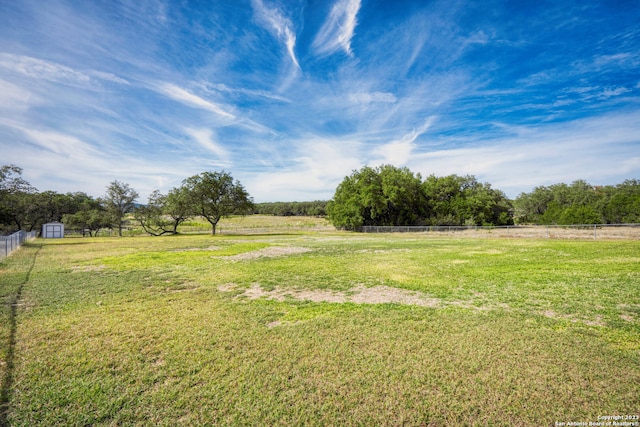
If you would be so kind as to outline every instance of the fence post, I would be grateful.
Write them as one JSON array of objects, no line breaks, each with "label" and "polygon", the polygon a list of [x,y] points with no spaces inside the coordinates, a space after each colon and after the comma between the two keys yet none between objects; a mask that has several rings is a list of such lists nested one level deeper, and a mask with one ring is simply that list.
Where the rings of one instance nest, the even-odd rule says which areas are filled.
[{"label": "fence post", "polygon": [[594,224],[594,237],[593,237],[595,241],[597,238],[597,226],[598,225]]}]

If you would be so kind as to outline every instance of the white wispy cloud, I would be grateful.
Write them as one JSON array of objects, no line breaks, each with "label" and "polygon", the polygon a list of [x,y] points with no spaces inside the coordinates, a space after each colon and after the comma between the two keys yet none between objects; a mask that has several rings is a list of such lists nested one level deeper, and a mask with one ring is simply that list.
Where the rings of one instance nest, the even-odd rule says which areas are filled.
[{"label": "white wispy cloud", "polygon": [[210,111],[226,119],[234,119],[237,117],[233,114],[228,112],[223,108],[217,104],[202,98],[180,87],[173,84],[164,82],[157,85],[158,92],[165,95],[170,98],[189,106]]},{"label": "white wispy cloud", "polygon": [[4,53],[0,53],[0,67],[8,71],[21,74],[35,80],[45,80],[74,85],[85,85],[92,79],[86,74],[75,70],[69,67],[40,59],[27,56]]},{"label": "white wispy cloud", "polygon": [[240,94],[255,98],[264,98],[287,103],[291,103],[293,100],[280,95],[269,91],[263,90],[253,89],[249,89],[241,87],[230,87],[227,85],[220,83],[209,86],[218,91],[225,92],[235,94]]},{"label": "white wispy cloud", "polygon": [[568,183],[578,179],[584,179],[595,185],[611,182],[613,177],[633,173],[640,163],[640,155],[628,156],[628,145],[640,145],[640,123],[637,119],[638,111],[624,113],[615,113],[558,124],[519,126],[511,130],[505,129],[506,136],[492,140],[477,141],[474,146],[427,151],[415,150],[406,165],[425,176],[431,174],[439,176],[472,174],[506,192],[509,197],[516,197],[520,192],[532,190],[534,186],[555,184],[561,182]]},{"label": "white wispy cloud", "polygon": [[325,139],[321,137],[310,137],[291,142],[292,149],[291,158],[286,164],[260,174],[251,174],[241,181],[247,183],[247,189],[256,196],[256,200],[261,201],[296,200],[326,199],[331,197],[336,186],[341,182],[344,177],[363,165],[363,159],[360,150],[362,144],[356,139],[347,138]]},{"label": "white wispy cloud", "polygon": [[98,156],[102,153],[91,144],[81,140],[75,136],[53,131],[44,131],[19,127],[20,130],[28,137],[30,141],[43,151],[54,154],[58,156],[81,158],[85,160]]},{"label": "white wispy cloud", "polygon": [[394,103],[398,100],[394,94],[387,92],[376,92],[358,92],[349,94],[348,98],[351,102],[359,104],[382,103]]},{"label": "white wispy cloud", "polygon": [[628,92],[631,90],[624,87],[617,87],[615,88],[607,88],[602,91],[598,96],[598,98],[602,99],[606,99],[619,96]]},{"label": "white wispy cloud", "polygon": [[214,132],[210,129],[199,129],[185,128],[186,133],[202,147],[217,156],[218,160],[223,163],[227,163],[228,158],[229,154],[223,147],[214,141]]},{"label": "white wispy cloud", "polygon": [[333,6],[327,18],[320,29],[312,45],[318,55],[326,55],[331,54],[339,50],[343,50],[347,54],[351,54],[351,43],[357,24],[357,15],[361,5],[361,0],[338,0]]},{"label": "white wispy cloud", "polygon": [[[0,147],[5,162],[19,165],[24,168],[24,177],[42,191],[52,189],[52,183],[55,182],[55,190],[61,192],[71,192],[82,191],[97,197],[103,194],[107,184],[115,179],[124,180],[140,193],[141,202],[154,190],[159,189],[164,192],[177,185],[186,177],[200,172],[206,167],[212,167],[211,161],[203,162],[203,156],[186,162],[184,154],[179,157],[173,155],[165,156],[153,150],[141,156],[137,150],[128,150],[106,144],[102,145],[92,138],[104,138],[104,135],[90,135],[80,136],[83,132],[77,134],[49,129],[38,129],[32,126],[5,119],[0,119]],[[6,147],[1,143],[8,131],[15,136],[22,134],[21,143]]]},{"label": "white wispy cloud", "polygon": [[283,42],[294,65],[298,68],[301,68],[295,54],[296,36],[293,30],[292,22],[287,18],[276,8],[270,8],[264,5],[263,0],[252,0],[252,4],[254,11],[256,21],[263,26],[277,38]]},{"label": "white wispy cloud", "polygon": [[91,71],[90,74],[91,75],[103,80],[111,82],[129,86],[131,85],[131,83],[125,79],[111,73],[99,71]]},{"label": "white wispy cloud", "polygon": [[7,109],[14,113],[18,110],[23,110],[34,103],[34,96],[30,91],[23,87],[16,85],[4,80],[0,79],[0,109]]},{"label": "white wispy cloud", "polygon": [[28,56],[5,53],[0,53],[0,68],[6,71],[21,75],[29,79],[33,82],[37,82],[43,80],[56,83],[86,88],[98,88],[102,80],[125,85],[131,85],[128,81],[111,73],[105,72],[98,70],[85,70],[81,71],[58,63]]},{"label": "white wispy cloud", "polygon": [[434,121],[435,117],[428,117],[420,126],[405,134],[400,138],[390,143],[381,145],[374,150],[373,154],[378,157],[373,161],[377,164],[392,164],[398,166],[405,166],[410,160],[416,147],[415,140],[426,132]]}]

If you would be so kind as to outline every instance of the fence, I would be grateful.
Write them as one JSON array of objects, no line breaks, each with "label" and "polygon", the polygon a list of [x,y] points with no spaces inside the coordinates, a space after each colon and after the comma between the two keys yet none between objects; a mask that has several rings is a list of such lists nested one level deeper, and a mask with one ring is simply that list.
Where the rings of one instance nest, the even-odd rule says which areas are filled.
[{"label": "fence", "polygon": [[560,238],[573,239],[577,238],[600,239],[625,239],[640,240],[640,224],[586,224],[582,225],[557,225],[497,226],[362,226],[359,231],[366,233],[395,233],[399,232],[420,233],[435,233],[481,237],[519,237],[542,238]]},{"label": "fence", "polygon": [[0,260],[6,257],[21,246],[26,241],[34,239],[36,236],[36,231],[27,232],[23,231],[19,231],[9,236],[0,236]]}]

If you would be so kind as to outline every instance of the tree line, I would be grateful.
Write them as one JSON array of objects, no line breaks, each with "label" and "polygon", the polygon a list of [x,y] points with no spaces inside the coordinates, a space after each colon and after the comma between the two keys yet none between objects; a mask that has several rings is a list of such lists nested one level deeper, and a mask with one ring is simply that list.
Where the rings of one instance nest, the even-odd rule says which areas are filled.
[{"label": "tree line", "polygon": [[253,201],[244,187],[227,172],[205,172],[185,179],[180,187],[174,188],[165,195],[156,190],[151,194],[146,205],[135,203],[139,196],[137,192],[127,184],[115,180],[108,185],[104,196],[96,199],[82,192],[61,194],[53,191],[40,192],[22,177],[22,169],[14,165],[5,165],[0,168],[0,232],[10,232],[20,230],[32,231],[41,229],[43,224],[50,222],[64,222],[68,227],[81,230],[83,235],[96,235],[102,228],[116,229],[121,237],[127,216],[132,214],[135,221],[149,234],[156,235],[171,233],[176,234],[178,225],[192,217],[203,217],[209,222],[215,235],[217,224],[222,217],[234,214],[251,214],[254,209]]},{"label": "tree line", "polygon": [[640,181],[633,179],[616,185],[594,186],[583,180],[577,180],[569,185],[562,183],[549,186],[539,186],[529,193],[522,193],[514,200],[508,199],[502,191],[492,188],[490,184],[478,182],[474,176],[451,175],[443,177],[430,176],[425,179],[406,168],[398,168],[388,164],[374,168],[366,166],[346,177],[337,188],[333,199],[327,206],[328,217],[336,227],[354,230],[366,225],[391,226],[409,226],[413,225],[496,226],[516,224],[555,224],[559,225],[582,224],[612,224],[640,222]]},{"label": "tree line", "polygon": [[480,183],[473,175],[461,176],[453,175],[442,177],[431,175],[423,180],[420,174],[415,174],[406,167],[400,168],[390,165],[384,165],[374,168],[366,166],[348,176],[338,185],[334,197],[327,205],[327,215],[335,227],[356,230],[363,226],[462,225],[504,225],[513,224],[512,204],[502,191],[494,189],[487,183]]},{"label": "tree line", "polygon": [[616,185],[600,186],[593,186],[583,180],[577,180],[569,185],[562,183],[546,186],[539,186],[529,193],[523,193],[514,200],[515,216],[518,223],[550,224],[568,225],[573,224],[607,224],[640,223],[640,181],[632,179]]},{"label": "tree line", "polygon": [[329,201],[254,203],[245,188],[227,172],[205,172],[185,179],[182,184],[165,194],[155,190],[144,205],[137,203],[138,193],[127,184],[116,180],[108,184],[104,197],[94,198],[82,192],[61,194],[53,191],[40,192],[22,177],[22,169],[14,165],[0,166],[0,232],[40,230],[46,222],[63,222],[69,228],[82,230],[83,234],[96,235],[101,229],[116,229],[121,236],[126,218],[133,218],[149,235],[177,234],[179,225],[193,217],[202,217],[210,223],[213,235],[220,218],[235,214],[260,214],[286,216],[326,216],[338,228],[354,230],[366,225],[455,225],[561,224],[640,223],[640,181],[632,179],[616,185],[593,186],[583,180],[537,187],[531,193],[522,193],[514,200],[508,199],[502,191],[492,188],[489,183],[481,183],[472,175],[429,176],[425,179],[406,168],[384,165],[373,168],[366,166],[346,177],[337,187],[333,199]]},{"label": "tree line", "polygon": [[255,204],[254,214],[281,216],[312,216],[321,217],[326,216],[326,209],[327,201],[315,200],[317,201],[305,202],[277,202],[259,203]]}]

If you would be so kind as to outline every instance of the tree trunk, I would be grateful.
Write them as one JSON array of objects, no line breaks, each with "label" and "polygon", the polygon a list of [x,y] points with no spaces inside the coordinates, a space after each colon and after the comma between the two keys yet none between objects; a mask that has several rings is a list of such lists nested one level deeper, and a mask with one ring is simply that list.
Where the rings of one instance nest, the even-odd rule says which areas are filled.
[{"label": "tree trunk", "polygon": [[216,226],[220,219],[220,217],[213,218],[205,217],[211,225],[212,227],[212,235],[216,235]]}]

